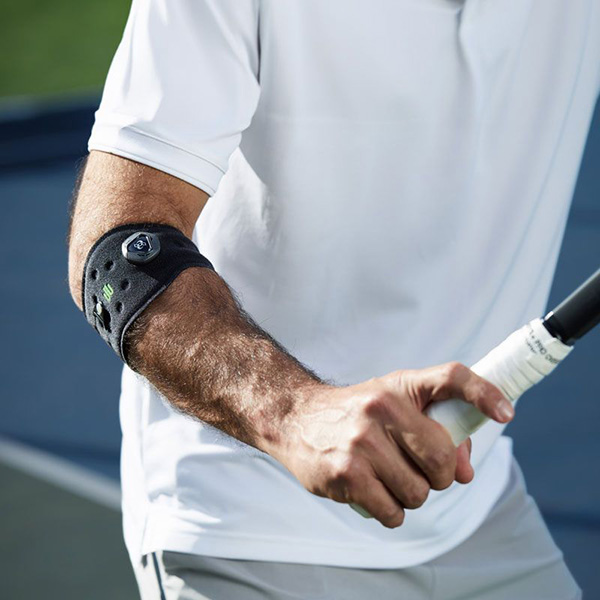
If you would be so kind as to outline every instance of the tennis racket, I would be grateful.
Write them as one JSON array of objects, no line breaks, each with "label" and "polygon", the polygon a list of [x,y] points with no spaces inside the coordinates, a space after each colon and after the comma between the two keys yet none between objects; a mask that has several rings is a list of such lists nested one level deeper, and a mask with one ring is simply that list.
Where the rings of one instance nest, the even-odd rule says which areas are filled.
[{"label": "tennis racket", "polygon": [[[574,292],[544,317],[533,320],[512,334],[471,367],[472,371],[496,385],[513,404],[519,399],[522,394],[553,371],[560,362],[572,351],[574,343],[600,322],[600,268]],[[474,406],[459,399],[452,399],[433,403],[424,411],[427,416],[444,426],[449,432],[454,444],[458,446],[485,424],[489,419]],[[364,517],[370,517],[367,511],[356,505],[351,506]]]},{"label": "tennis racket", "polygon": [[[553,371],[556,367],[572,350],[575,342],[600,322],[600,269],[575,291],[542,319],[535,319],[512,334],[471,368],[474,372],[497,386],[514,405],[522,394]],[[443,425],[449,432],[455,445],[462,443],[489,420],[476,407],[461,400],[454,399],[446,401],[432,403],[426,411],[427,416]]]}]

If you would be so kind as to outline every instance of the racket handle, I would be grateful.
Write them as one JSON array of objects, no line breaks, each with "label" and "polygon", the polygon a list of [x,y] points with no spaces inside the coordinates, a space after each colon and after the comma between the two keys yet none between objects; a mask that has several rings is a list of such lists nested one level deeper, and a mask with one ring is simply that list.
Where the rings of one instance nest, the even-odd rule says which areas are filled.
[{"label": "racket handle", "polygon": [[[543,319],[536,319],[513,334],[472,367],[473,372],[487,379],[501,389],[507,398],[514,404],[520,395],[551,372],[571,351],[573,343],[600,322],[600,269]],[[478,430],[488,419],[473,406],[460,400],[432,403],[426,412],[427,416],[443,425],[448,431],[457,446]]]},{"label": "racket handle", "polygon": [[448,432],[455,446],[458,446],[472,435],[483,425],[490,419],[473,406],[461,400],[452,399],[447,401],[435,403],[426,410],[426,415],[443,426]]},{"label": "racket handle", "polygon": [[[536,319],[516,331],[479,361],[471,367],[472,371],[496,385],[513,405],[522,394],[549,374],[570,352],[572,348],[551,335],[544,325],[542,319]],[[453,399],[447,401],[433,402],[426,411],[426,415],[446,427],[456,447],[463,442],[490,419],[472,405],[462,400]]]}]

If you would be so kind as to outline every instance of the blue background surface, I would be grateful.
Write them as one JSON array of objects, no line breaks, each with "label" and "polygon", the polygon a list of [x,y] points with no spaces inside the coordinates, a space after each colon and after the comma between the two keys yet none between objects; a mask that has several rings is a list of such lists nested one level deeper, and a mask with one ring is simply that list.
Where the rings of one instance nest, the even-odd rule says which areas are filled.
[{"label": "blue background surface", "polygon": [[[0,288],[2,312],[0,324],[2,378],[4,398],[0,434],[38,447],[118,480],[119,443],[118,405],[120,364],[81,317],[68,295],[66,239],[69,199],[75,180],[76,161],[63,144],[84,147],[89,113],[78,131],[69,132],[69,141],[57,142],[51,131],[45,139],[49,150],[41,157],[30,153],[44,144],[31,144],[28,137],[19,146],[18,159],[0,151],[0,195],[5,213],[0,225],[2,243]],[[600,598],[600,469],[597,462],[600,457],[600,392],[598,387],[600,328],[580,341],[576,350],[554,374],[520,400],[516,419],[507,432],[514,438],[515,452],[525,474],[530,492],[536,499],[587,598]],[[557,303],[600,266],[600,115],[596,113],[572,208],[549,304]],[[36,126],[27,136],[36,136],[43,127]]]}]

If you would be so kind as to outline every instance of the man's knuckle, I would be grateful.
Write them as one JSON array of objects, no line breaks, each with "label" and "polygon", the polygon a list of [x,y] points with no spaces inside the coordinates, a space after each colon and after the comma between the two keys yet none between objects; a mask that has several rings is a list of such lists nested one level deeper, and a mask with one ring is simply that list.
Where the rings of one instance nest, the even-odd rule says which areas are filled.
[{"label": "man's knuckle", "polygon": [[446,474],[442,474],[438,476],[434,483],[432,483],[432,489],[439,491],[447,489],[453,483],[454,479],[453,474],[448,473]]},{"label": "man's knuckle", "polygon": [[404,370],[396,370],[389,373],[380,379],[383,381],[394,389],[398,389],[402,385],[403,379],[405,375],[408,371],[403,369]]},{"label": "man's knuckle", "polygon": [[442,471],[448,468],[448,466],[453,462],[453,450],[445,446],[439,446],[430,452],[427,458],[428,465],[435,471]]},{"label": "man's knuckle", "polygon": [[483,383],[482,398],[488,398],[495,402],[501,402],[507,399],[506,397],[500,389],[494,385],[489,382],[485,381]]},{"label": "man's knuckle", "polygon": [[374,439],[375,437],[374,424],[366,420],[356,426],[353,431],[349,433],[346,443],[346,457],[340,466],[344,468],[351,468],[352,464],[361,459],[371,454],[375,444]]},{"label": "man's knuckle", "polygon": [[403,503],[408,509],[415,509],[420,507],[423,503],[419,496],[413,492],[408,492],[405,496]]},{"label": "man's knuckle", "polygon": [[446,364],[444,368],[444,375],[447,381],[455,381],[459,378],[463,376],[467,370],[467,367],[463,364],[457,361],[453,361]]},{"label": "man's knuckle", "polygon": [[404,512],[401,508],[397,507],[385,507],[380,511],[379,515],[379,519],[381,523],[385,526],[389,528],[394,528],[399,526],[403,524],[405,516]]},{"label": "man's knuckle", "polygon": [[363,413],[369,417],[378,419],[388,414],[394,400],[394,395],[390,392],[386,390],[382,390],[370,396],[363,402]]},{"label": "man's knuckle", "polygon": [[348,457],[333,466],[330,479],[332,484],[337,487],[351,488],[359,478],[360,472],[360,466],[358,460],[352,457]]},{"label": "man's knuckle", "polygon": [[423,505],[427,499],[430,490],[430,486],[424,482],[422,483],[415,484],[408,489],[406,495],[406,504],[407,508],[417,508]]}]

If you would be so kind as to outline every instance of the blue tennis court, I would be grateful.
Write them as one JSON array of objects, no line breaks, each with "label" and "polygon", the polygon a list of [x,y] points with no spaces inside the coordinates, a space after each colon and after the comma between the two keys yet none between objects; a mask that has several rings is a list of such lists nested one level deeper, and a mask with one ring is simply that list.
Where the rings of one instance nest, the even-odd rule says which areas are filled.
[{"label": "blue tennis court", "polygon": [[[119,447],[118,403],[120,363],[85,322],[70,299],[67,284],[66,234],[69,197],[73,188],[78,156],[83,154],[94,101],[39,111],[35,106],[6,114],[0,124],[0,195],[5,212],[0,224],[3,250],[0,254],[2,311],[0,326],[2,343],[3,414],[0,423],[0,479],[2,487],[0,530],[0,576],[4,598],[135,598],[135,588],[120,536],[118,507]],[[515,423],[508,428],[527,481],[587,598],[600,598],[599,558],[600,544],[600,436],[600,394],[596,376],[600,369],[600,329],[583,339],[565,365],[521,401]],[[597,111],[576,191],[549,304],[561,299],[600,266],[600,115]]]}]

